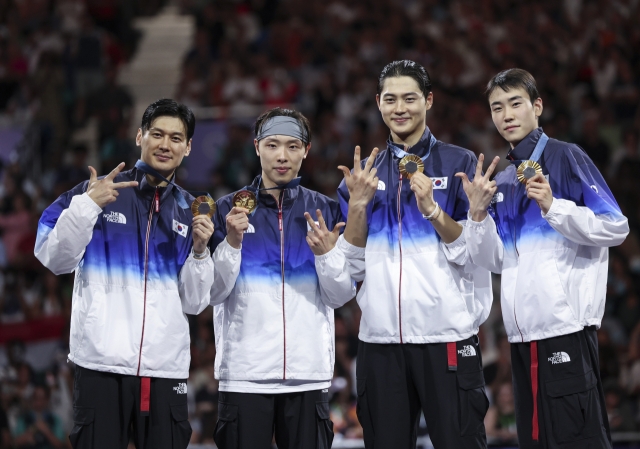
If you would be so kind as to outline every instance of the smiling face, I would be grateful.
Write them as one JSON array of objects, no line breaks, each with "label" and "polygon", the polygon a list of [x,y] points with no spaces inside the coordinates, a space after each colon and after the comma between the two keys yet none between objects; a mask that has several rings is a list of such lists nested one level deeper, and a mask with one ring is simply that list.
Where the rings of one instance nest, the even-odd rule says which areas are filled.
[{"label": "smiling face", "polygon": [[426,111],[431,108],[433,101],[433,96],[431,92],[425,97],[416,81],[411,76],[386,77],[380,94],[375,97],[384,122],[389,127],[393,141],[397,143],[402,143],[413,146],[421,139],[426,127]]},{"label": "smiling face", "polygon": [[265,138],[259,141],[254,140],[254,144],[261,163],[262,171],[262,178],[265,188],[269,188],[288,183],[297,176],[303,160],[306,156],[312,144],[305,146],[301,140],[290,136],[280,135],[273,135]]},{"label": "smiling face", "polygon": [[189,155],[191,148],[191,140],[187,139],[185,126],[179,118],[168,116],[160,116],[153,121],[149,129],[143,132],[140,128],[136,137],[136,144],[141,147],[141,159],[161,174],[166,178],[170,177],[181,163],[184,157]]},{"label": "smiling face", "polygon": [[512,148],[525,138],[529,133],[538,127],[538,119],[543,110],[542,99],[538,98],[532,102],[527,91],[523,88],[512,88],[506,91],[501,88],[495,88],[489,97],[492,119],[497,129],[504,139],[510,143]]}]

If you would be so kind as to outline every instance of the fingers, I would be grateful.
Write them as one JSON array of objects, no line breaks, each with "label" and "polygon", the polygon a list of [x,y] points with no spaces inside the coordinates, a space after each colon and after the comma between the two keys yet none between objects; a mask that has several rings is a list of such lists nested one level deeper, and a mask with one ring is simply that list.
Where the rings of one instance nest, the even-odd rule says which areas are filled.
[{"label": "fingers", "polygon": [[527,181],[527,185],[534,183],[548,184],[548,182],[545,176],[541,173],[537,173],[531,178]]},{"label": "fingers", "polygon": [[462,172],[459,172],[454,175],[454,176],[459,178],[462,180],[463,186],[469,183],[470,182],[466,173]]},{"label": "fingers", "polygon": [[95,169],[92,166],[88,166],[88,168],[90,172],[90,178],[89,183],[91,184],[97,181],[97,173]]},{"label": "fingers", "polygon": [[305,212],[304,215],[305,219],[306,219],[309,226],[312,231],[318,230],[320,229],[319,225],[315,223],[311,216],[308,212]]},{"label": "fingers", "polygon": [[343,175],[345,179],[348,179],[351,175],[350,169],[347,168],[347,167],[340,165],[342,166],[338,166],[338,169],[343,172]]},{"label": "fingers", "polygon": [[495,156],[493,160],[487,170],[485,174],[485,178],[488,179],[489,179],[491,175],[494,171],[500,159],[500,157],[499,156]]},{"label": "fingers", "polygon": [[121,162],[118,166],[111,171],[105,178],[110,179],[108,180],[113,180],[122,169],[123,167],[124,169],[125,163],[123,162]]},{"label": "fingers", "polygon": [[475,178],[479,178],[482,174],[482,170],[484,159],[484,154],[481,153],[478,158],[477,164],[476,167]]},{"label": "fingers", "polygon": [[317,216],[320,229],[328,231],[325,221],[321,212],[318,208],[316,211],[316,216]]},{"label": "fingers", "polygon": [[235,215],[244,214],[246,215],[249,214],[249,210],[245,208],[236,206],[232,208],[228,214],[227,217]]},{"label": "fingers", "polygon": [[136,181],[128,181],[130,182],[125,182],[113,183],[112,186],[113,189],[119,189],[123,188],[134,187],[138,185],[138,182]]},{"label": "fingers", "polygon": [[380,150],[376,147],[375,147],[372,152],[367,161],[365,165],[365,171],[370,171],[372,166],[379,151]]},{"label": "fingers", "polygon": [[361,162],[361,150],[360,146],[356,146],[355,148],[354,155],[354,172],[355,172],[359,173],[362,169],[361,168],[360,160]]}]

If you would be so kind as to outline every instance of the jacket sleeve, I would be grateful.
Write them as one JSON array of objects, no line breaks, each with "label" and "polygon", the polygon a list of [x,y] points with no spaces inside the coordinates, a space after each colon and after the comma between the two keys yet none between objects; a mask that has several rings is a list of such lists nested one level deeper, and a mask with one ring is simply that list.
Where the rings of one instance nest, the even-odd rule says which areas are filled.
[{"label": "jacket sleeve", "polygon": [[[357,247],[349,243],[345,240],[343,235],[341,235],[338,240],[337,245],[341,250],[346,258],[347,262],[347,267],[351,277],[353,279],[357,282],[363,281],[365,276],[365,248]],[[349,200],[349,193],[346,185],[344,179],[339,186],[337,193],[339,199],[340,211],[345,220],[348,220]],[[369,222],[370,214],[372,201],[367,209],[367,218]]]},{"label": "jacket sleeve", "polygon": [[210,305],[216,305],[220,304],[226,300],[235,286],[236,281],[240,271],[241,263],[241,249],[234,248],[226,241],[226,220],[222,210],[226,210],[223,203],[219,201],[213,218],[214,224],[214,233],[210,241],[210,247],[215,267],[215,271],[210,292]]},{"label": "jacket sleeve", "polygon": [[450,243],[446,243],[440,240],[440,245],[448,261],[460,265],[464,265],[470,261],[469,253],[467,248],[464,228],[467,220],[463,220],[458,223],[463,227],[463,231],[457,239]]},{"label": "jacket sleeve", "polygon": [[552,227],[566,238],[580,245],[603,247],[610,247],[620,245],[625,239],[629,232],[628,220],[622,213],[610,190],[601,174],[590,159],[579,149],[566,152],[566,169],[565,178],[561,181],[568,184],[564,188],[571,192],[570,199],[564,199],[554,198],[548,213],[542,215]]},{"label": "jacket sleeve", "polygon": [[501,273],[504,259],[504,245],[497,231],[496,225],[490,213],[489,212],[482,222],[474,222],[469,215],[463,232],[470,258],[474,265],[485,269],[495,273]]},{"label": "jacket sleeve", "polygon": [[337,308],[342,306],[352,299],[356,294],[355,282],[352,279],[349,272],[347,259],[341,249],[336,245],[332,250],[325,254],[320,256],[315,256],[315,264],[320,286],[320,292],[322,300],[326,305],[332,308]]},{"label": "jacket sleeve", "polygon": [[[196,315],[203,311],[209,304],[209,300],[210,290],[214,280],[214,263],[211,257],[207,257],[203,259],[195,259],[192,251],[187,259],[180,272],[179,279],[179,293],[181,300],[184,313],[192,314]],[[209,253],[208,247],[206,252]]]},{"label": "jacket sleeve", "polygon": [[62,195],[44,211],[39,222],[34,253],[43,265],[57,275],[74,271],[84,256],[86,247],[92,239],[94,227],[102,210],[87,194],[83,193],[84,185],[82,184]]}]

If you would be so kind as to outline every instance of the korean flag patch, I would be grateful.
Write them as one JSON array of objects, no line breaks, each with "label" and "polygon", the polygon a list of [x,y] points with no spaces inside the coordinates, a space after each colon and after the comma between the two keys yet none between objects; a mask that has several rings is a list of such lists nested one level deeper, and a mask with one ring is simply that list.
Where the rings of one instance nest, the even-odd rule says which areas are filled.
[{"label": "korean flag patch", "polygon": [[182,236],[186,238],[188,230],[188,226],[181,223],[180,223],[174,219],[173,222],[173,228],[172,226],[173,231]]},{"label": "korean flag patch", "polygon": [[447,183],[448,177],[433,177],[432,180],[433,189],[446,189],[447,187]]}]

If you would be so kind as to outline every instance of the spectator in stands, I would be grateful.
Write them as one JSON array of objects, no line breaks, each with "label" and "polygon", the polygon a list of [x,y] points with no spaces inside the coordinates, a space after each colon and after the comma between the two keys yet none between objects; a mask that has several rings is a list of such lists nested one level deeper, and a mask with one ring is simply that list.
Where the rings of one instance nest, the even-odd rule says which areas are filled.
[{"label": "spectator in stands", "polygon": [[513,386],[510,382],[507,382],[496,385],[495,390],[495,402],[490,407],[485,418],[485,424],[487,435],[489,441],[501,444],[517,444],[517,435],[515,409],[515,404],[513,392]]},{"label": "spectator in stands", "polygon": [[30,402],[30,407],[18,416],[15,426],[13,430],[14,439],[13,443],[17,448],[26,449],[56,449],[64,447],[66,438],[60,418],[50,411],[50,391],[45,385],[39,385],[34,387],[33,393]]}]

